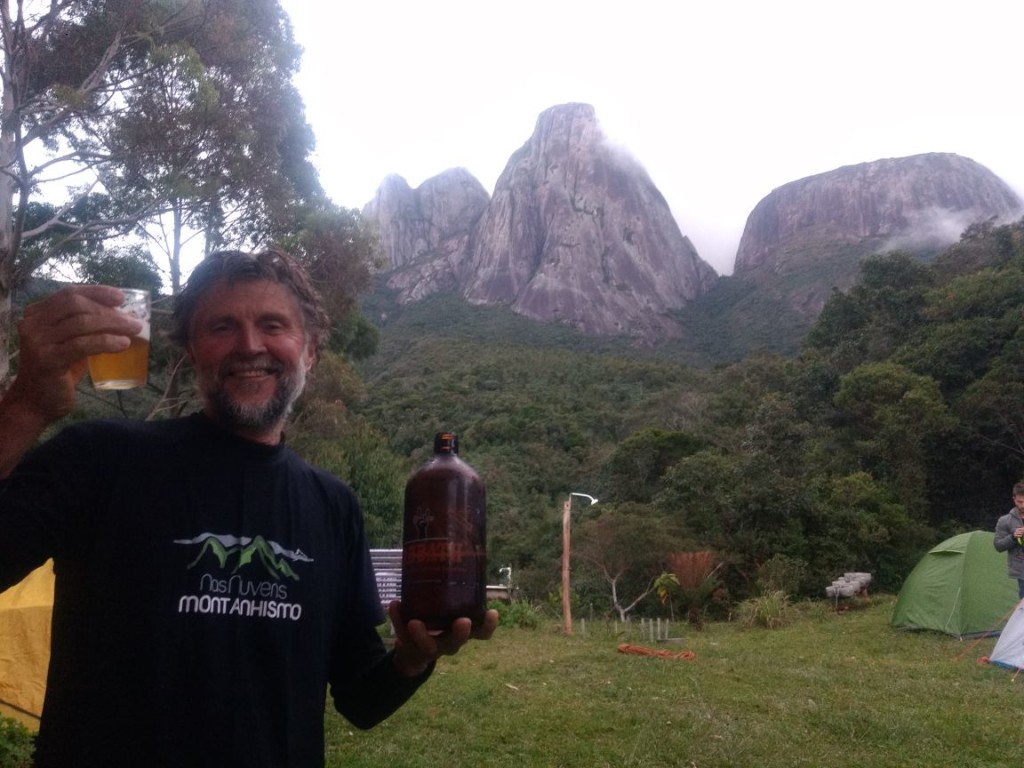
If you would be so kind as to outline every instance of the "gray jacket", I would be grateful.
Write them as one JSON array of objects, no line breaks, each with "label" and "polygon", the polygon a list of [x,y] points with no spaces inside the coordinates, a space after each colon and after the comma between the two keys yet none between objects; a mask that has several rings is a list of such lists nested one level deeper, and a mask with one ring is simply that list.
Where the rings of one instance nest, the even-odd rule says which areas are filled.
[{"label": "gray jacket", "polygon": [[1014,539],[1013,532],[1019,527],[1024,526],[1024,522],[1019,511],[1014,507],[1006,514],[1000,517],[995,527],[994,546],[997,551],[1006,551],[1008,556],[1008,577],[1018,579],[1024,579],[1024,547]]}]

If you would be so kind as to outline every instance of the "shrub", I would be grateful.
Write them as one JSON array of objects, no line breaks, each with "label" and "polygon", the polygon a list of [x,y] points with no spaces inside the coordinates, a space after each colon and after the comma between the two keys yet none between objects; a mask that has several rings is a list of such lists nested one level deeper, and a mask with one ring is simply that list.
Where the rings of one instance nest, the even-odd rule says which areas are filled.
[{"label": "shrub", "polygon": [[498,610],[500,617],[500,626],[534,629],[541,624],[541,615],[538,609],[526,602],[505,603],[500,601],[492,601],[488,607]]},{"label": "shrub", "polygon": [[717,574],[721,565],[714,553],[709,551],[671,553],[667,558],[674,577],[674,586],[671,579],[664,582],[664,586],[669,593],[673,591],[677,594],[688,621],[694,628],[700,629],[704,626],[705,611],[714,599],[720,586],[720,580]]},{"label": "shrub", "polygon": [[771,590],[759,596],[743,601],[738,607],[737,618],[745,626],[755,626],[773,629],[784,626],[789,621],[790,607],[789,597],[783,590]]},{"label": "shrub", "polygon": [[789,557],[777,553],[759,567],[757,575],[757,584],[762,592],[781,591],[791,594],[796,594],[800,589],[807,576],[808,566],[802,559]]},{"label": "shrub", "polygon": [[0,768],[29,768],[32,762],[35,738],[32,732],[16,720],[0,716]]}]

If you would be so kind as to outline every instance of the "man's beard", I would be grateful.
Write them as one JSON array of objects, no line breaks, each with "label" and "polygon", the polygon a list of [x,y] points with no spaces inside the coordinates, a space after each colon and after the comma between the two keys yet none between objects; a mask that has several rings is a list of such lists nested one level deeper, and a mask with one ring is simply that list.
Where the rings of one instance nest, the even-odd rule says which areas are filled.
[{"label": "man's beard", "polygon": [[293,405],[304,389],[306,378],[305,366],[300,365],[290,373],[283,372],[278,365],[273,367],[278,376],[276,390],[269,400],[258,403],[245,403],[235,400],[218,381],[206,390],[206,398],[220,424],[228,429],[250,432],[259,432],[268,431],[284,424],[291,412]]}]

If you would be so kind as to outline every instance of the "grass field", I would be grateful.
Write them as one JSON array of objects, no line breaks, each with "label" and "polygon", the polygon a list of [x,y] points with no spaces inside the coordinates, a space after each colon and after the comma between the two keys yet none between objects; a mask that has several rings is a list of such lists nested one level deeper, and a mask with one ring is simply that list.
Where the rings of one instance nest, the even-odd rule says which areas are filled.
[{"label": "grass field", "polygon": [[[357,731],[332,711],[327,716],[327,766],[468,766],[588,766],[682,766],[688,768],[799,766],[830,768],[1018,766],[1024,758],[1024,677],[977,660],[991,652],[995,640],[963,641],[935,633],[898,632],[888,627],[894,598],[877,595],[838,614],[828,602],[799,605],[786,628],[768,630],[714,622],[698,633],[679,623],[681,642],[666,644],[618,633],[609,625],[578,627],[574,637],[565,637],[556,626],[532,630],[502,628],[491,642],[472,644],[456,657],[442,660],[433,678],[392,718],[368,732]],[[623,654],[616,650],[620,642],[695,654],[688,660]]]}]

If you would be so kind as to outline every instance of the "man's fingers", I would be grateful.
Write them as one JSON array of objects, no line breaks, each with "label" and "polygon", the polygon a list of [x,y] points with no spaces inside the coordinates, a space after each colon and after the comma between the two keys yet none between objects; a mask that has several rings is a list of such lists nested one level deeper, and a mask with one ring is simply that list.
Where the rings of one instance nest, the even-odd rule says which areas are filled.
[{"label": "man's fingers", "polygon": [[413,645],[422,653],[433,658],[443,655],[453,655],[471,639],[487,640],[494,634],[499,622],[499,613],[493,609],[486,611],[482,622],[475,626],[470,618],[464,617],[456,619],[447,630],[439,632],[429,630],[423,622],[415,619],[406,622],[403,617],[399,601],[392,601],[388,607],[388,614],[399,638]]},{"label": "man's fingers", "polygon": [[472,635],[474,639],[487,640],[491,638],[499,625],[500,615],[497,610],[491,609],[485,612],[484,621],[478,626],[474,627]]}]

